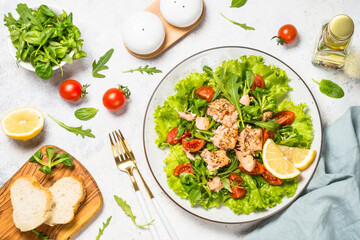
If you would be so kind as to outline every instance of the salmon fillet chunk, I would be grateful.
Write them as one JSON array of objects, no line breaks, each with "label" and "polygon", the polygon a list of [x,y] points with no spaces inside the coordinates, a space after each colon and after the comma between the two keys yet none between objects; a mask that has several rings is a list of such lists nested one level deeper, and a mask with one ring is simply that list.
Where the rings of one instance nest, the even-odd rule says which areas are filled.
[{"label": "salmon fillet chunk", "polygon": [[230,127],[236,123],[238,115],[238,113],[235,108],[228,100],[224,99],[217,99],[209,104],[209,106],[207,110],[207,114],[211,116],[212,116],[215,121],[219,122],[228,127]]},{"label": "salmon fillet chunk", "polygon": [[201,154],[201,156],[207,164],[208,171],[209,170],[215,170],[226,165],[230,163],[231,160],[228,156],[227,158],[226,151],[222,149],[217,151],[211,152],[207,150],[204,150]]},{"label": "salmon fillet chunk", "polygon": [[208,188],[212,191],[218,192],[224,187],[221,182],[221,179],[218,177],[214,177],[213,179],[207,182],[207,184]]},{"label": "salmon fillet chunk", "polygon": [[237,140],[238,128],[236,124],[233,125],[233,126],[229,128],[223,125],[220,126],[213,132],[214,136],[210,139],[217,148],[230,150],[235,148]]},{"label": "salmon fillet chunk", "polygon": [[238,136],[238,141],[237,148],[240,152],[255,151],[260,151],[262,150],[263,142],[263,136],[262,129],[253,129],[252,130],[250,126],[247,126],[240,134],[239,138]]}]

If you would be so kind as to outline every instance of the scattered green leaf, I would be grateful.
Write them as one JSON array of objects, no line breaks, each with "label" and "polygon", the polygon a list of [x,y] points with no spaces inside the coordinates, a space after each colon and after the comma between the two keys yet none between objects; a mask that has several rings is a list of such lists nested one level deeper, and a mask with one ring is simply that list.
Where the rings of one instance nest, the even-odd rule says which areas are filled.
[{"label": "scattered green leaf", "polygon": [[246,4],[247,0],[232,0],[231,6],[229,7],[234,8],[239,8]]},{"label": "scattered green leaf", "polygon": [[144,72],[150,75],[153,75],[155,73],[162,73],[162,71],[158,69],[155,68],[157,67],[153,67],[149,68],[147,64],[145,67],[140,67],[136,69],[132,69],[127,71],[123,71],[123,73],[127,73],[128,72],[132,73],[136,71],[140,72],[142,75]]},{"label": "scattered green leaf", "polygon": [[111,216],[106,220],[105,224],[103,221],[103,228],[99,228],[99,232],[96,238],[96,240],[99,240],[101,236],[102,236],[104,231],[109,224],[111,220],[112,216]]},{"label": "scattered green leaf", "polygon": [[74,114],[76,115],[74,116],[80,120],[87,120],[91,119],[97,114],[98,110],[99,109],[93,108],[81,108],[77,110],[76,110]]},{"label": "scattered green leaf", "polygon": [[342,88],[338,85],[330,80],[327,80],[323,79],[319,82],[318,82],[313,79],[313,81],[319,85],[319,88],[322,93],[330,97],[335,98],[341,98],[344,96],[344,92]]},{"label": "scattered green leaf", "polygon": [[32,233],[38,236],[39,240],[53,240],[49,238],[43,233],[41,233],[35,230],[32,230]]},{"label": "scattered green leaf", "polygon": [[239,23],[229,19],[230,18],[225,17],[222,13],[220,13],[223,17],[232,23],[239,26],[244,29],[247,30],[254,30],[256,29],[250,26],[247,26],[246,23]]},{"label": "scattered green leaf", "polygon": [[98,73],[100,71],[108,69],[108,66],[105,65],[110,59],[113,53],[114,53],[114,49],[110,49],[101,57],[100,58],[97,64],[95,59],[92,65],[93,68],[92,73],[93,77],[101,78],[105,78],[105,75]]},{"label": "scattered green leaf", "polygon": [[43,155],[41,150],[40,150],[33,155],[28,161],[31,162],[36,162],[42,165],[44,165],[38,170],[46,174],[52,174],[51,170],[54,166],[58,164],[62,164],[66,166],[73,166],[74,164],[72,159],[70,155],[65,153],[56,154],[56,149],[52,147],[47,147],[46,150],[46,154],[48,159],[46,163],[41,159],[43,159]]},{"label": "scattered green leaf", "polygon": [[68,126],[52,117],[52,116],[48,114],[49,117],[56,122],[56,123],[70,132],[74,133],[76,136],[80,134],[84,139],[85,137],[85,136],[93,138],[95,138],[95,136],[91,133],[91,129],[82,130],[82,126],[78,127],[72,127]]},{"label": "scattered green leaf", "polygon": [[117,203],[122,209],[125,213],[126,215],[130,217],[132,221],[137,227],[142,228],[151,224],[154,220],[144,225],[140,225],[136,223],[135,218],[136,220],[136,216],[133,215],[131,207],[127,204],[125,200],[122,199],[122,198],[115,195],[114,196],[115,200]]}]

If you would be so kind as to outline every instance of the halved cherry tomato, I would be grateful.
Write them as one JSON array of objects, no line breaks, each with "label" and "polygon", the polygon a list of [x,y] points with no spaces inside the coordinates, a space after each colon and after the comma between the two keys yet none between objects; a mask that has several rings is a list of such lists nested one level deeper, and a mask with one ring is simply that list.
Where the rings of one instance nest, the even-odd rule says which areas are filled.
[{"label": "halved cherry tomato", "polygon": [[214,92],[213,88],[209,86],[203,86],[199,88],[194,92],[199,96],[199,97],[208,101],[209,102],[210,102],[213,96]]},{"label": "halved cherry tomato", "polygon": [[260,162],[256,161],[256,164],[253,170],[250,172],[244,169],[242,165],[240,163],[239,167],[240,171],[241,171],[247,174],[252,175],[258,175],[262,174],[265,170],[265,168]]},{"label": "halved cherry tomato", "polygon": [[175,169],[173,173],[174,176],[179,176],[180,174],[186,172],[184,173],[189,173],[194,174],[194,170],[192,169],[192,165],[189,163],[181,163],[183,164],[179,164]]},{"label": "halved cherry tomato", "polygon": [[191,135],[191,133],[185,130],[181,137],[177,138],[178,128],[179,127],[176,127],[169,131],[169,132],[167,136],[166,142],[170,144],[171,145],[175,145],[180,143],[182,139],[186,137],[190,137]]},{"label": "halved cherry tomato", "polygon": [[265,87],[265,83],[262,77],[258,75],[254,75],[254,81],[251,87],[251,91],[255,91],[256,90],[256,86],[257,87],[264,89]]},{"label": "halved cherry tomato", "polygon": [[281,124],[282,126],[291,125],[293,123],[295,116],[295,114],[291,111],[282,111],[277,113],[271,118],[274,119],[278,119],[274,122]]},{"label": "halved cherry tomato", "polygon": [[234,198],[239,198],[245,195],[246,193],[246,191],[243,186],[243,180],[241,176],[237,174],[231,174],[229,177],[230,185],[232,186],[235,181],[236,186],[232,187],[231,186],[232,193],[229,194]]},{"label": "halved cherry tomato", "polygon": [[270,138],[271,139],[275,138],[274,137],[274,132],[266,129],[263,129],[263,144],[265,144],[266,140]]},{"label": "halved cherry tomato", "polygon": [[265,172],[263,174],[262,172],[263,179],[269,183],[269,184],[274,185],[280,185],[282,184],[282,180],[276,177],[272,174],[265,168]]},{"label": "halved cherry tomato", "polygon": [[205,140],[201,139],[197,139],[195,138],[190,141],[188,141],[184,138],[183,140],[182,138],[182,145],[185,150],[190,152],[194,152],[198,151],[204,146],[205,142]]}]

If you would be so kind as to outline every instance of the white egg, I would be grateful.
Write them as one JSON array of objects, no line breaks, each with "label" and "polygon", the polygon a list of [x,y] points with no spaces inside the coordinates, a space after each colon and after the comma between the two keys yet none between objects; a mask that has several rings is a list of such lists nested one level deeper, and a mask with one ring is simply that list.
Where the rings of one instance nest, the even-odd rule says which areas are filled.
[{"label": "white egg", "polygon": [[172,25],[179,27],[187,27],[195,23],[200,17],[202,13],[203,9],[203,0],[160,0],[160,7],[161,13],[165,20]]},{"label": "white egg", "polygon": [[143,55],[149,54],[154,52],[160,48],[164,41],[165,37],[165,29],[163,24],[159,17],[152,13],[144,11],[140,11],[142,12],[137,12],[132,15],[124,22],[122,34],[124,43],[132,52]]}]

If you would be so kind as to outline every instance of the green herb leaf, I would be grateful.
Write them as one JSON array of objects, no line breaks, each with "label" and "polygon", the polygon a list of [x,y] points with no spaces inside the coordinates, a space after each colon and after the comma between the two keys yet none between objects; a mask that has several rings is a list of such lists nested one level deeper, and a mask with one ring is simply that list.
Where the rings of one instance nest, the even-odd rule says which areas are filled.
[{"label": "green herb leaf", "polygon": [[102,236],[104,231],[109,224],[111,220],[112,216],[111,216],[106,220],[105,224],[103,221],[103,228],[99,228],[99,232],[96,238],[96,240],[99,240],[101,236]]},{"label": "green herb leaf", "polygon": [[124,94],[127,100],[128,98],[129,100],[129,98],[131,94],[131,92],[127,86],[124,86],[119,84],[118,86],[119,88]]},{"label": "green herb leaf", "polygon": [[270,121],[246,121],[246,123],[250,123],[255,124],[255,125],[264,129],[264,128],[270,131],[276,132],[274,131],[278,130],[281,126],[281,124],[277,123],[275,123],[275,119],[274,119]]},{"label": "green herb leaf", "polygon": [[37,235],[39,239],[40,240],[53,240],[49,238],[43,233],[41,233],[35,230],[31,230],[33,234]]},{"label": "green herb leaf", "polygon": [[76,110],[74,114],[76,115],[74,116],[80,120],[87,120],[91,119],[97,114],[98,110],[99,109],[91,108],[81,108],[77,110]]},{"label": "green herb leaf", "polygon": [[42,166],[44,167],[39,168],[39,172],[40,171],[46,174],[52,174],[52,173],[51,169],[47,166]]},{"label": "green herb leaf", "polygon": [[46,150],[47,155],[49,163],[50,162],[51,162],[53,158],[54,154],[55,156],[56,149],[53,147],[47,147]]},{"label": "green herb leaf", "polygon": [[52,117],[52,116],[48,114],[49,117],[53,120],[59,125],[70,132],[74,133],[77,137],[80,134],[84,139],[85,137],[85,136],[93,138],[95,138],[95,136],[91,133],[91,129],[82,130],[82,126],[78,127],[72,127],[68,126]]},{"label": "green herb leaf", "polygon": [[320,83],[312,79],[313,81],[319,85],[319,88],[322,93],[330,97],[335,98],[341,98],[344,96],[344,92],[342,88],[338,85],[330,80],[321,79]]},{"label": "green herb leaf", "polygon": [[114,49],[110,49],[101,57],[100,58],[97,64],[95,59],[92,65],[93,68],[92,73],[93,77],[101,78],[105,78],[105,75],[97,73],[100,71],[108,69],[108,66],[105,65],[110,59],[113,53],[114,53]]},{"label": "green herb leaf", "polygon": [[246,23],[238,23],[232,20],[231,20],[223,15],[224,14],[220,13],[223,17],[232,23],[239,26],[244,29],[247,30],[254,30],[256,29],[250,26],[247,26]]},{"label": "green herb leaf", "polygon": [[136,218],[137,217],[133,215],[131,207],[127,204],[125,200],[122,199],[122,198],[115,195],[114,194],[114,198],[117,203],[122,209],[125,213],[126,215],[130,217],[132,221],[137,227],[142,228],[151,224],[154,220],[144,225],[138,225],[135,220]]},{"label": "green herb leaf", "polygon": [[42,151],[40,150],[34,154],[28,161],[31,162],[38,162],[38,160],[41,160],[43,156]]},{"label": "green herb leaf", "polygon": [[57,155],[56,156],[54,160],[50,165],[52,167],[58,164],[62,164],[66,166],[73,166],[74,164],[72,158],[69,154],[63,153]]},{"label": "green herb leaf", "polygon": [[229,7],[234,8],[239,8],[246,4],[247,0],[232,0],[231,6]]},{"label": "green herb leaf", "polygon": [[128,72],[132,73],[136,71],[140,72],[142,75],[144,72],[150,75],[153,75],[155,73],[162,73],[162,71],[158,69],[155,68],[157,67],[153,67],[149,68],[147,64],[145,67],[140,67],[136,69],[132,69],[127,71],[123,71],[123,73],[127,73]]}]

